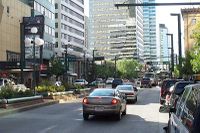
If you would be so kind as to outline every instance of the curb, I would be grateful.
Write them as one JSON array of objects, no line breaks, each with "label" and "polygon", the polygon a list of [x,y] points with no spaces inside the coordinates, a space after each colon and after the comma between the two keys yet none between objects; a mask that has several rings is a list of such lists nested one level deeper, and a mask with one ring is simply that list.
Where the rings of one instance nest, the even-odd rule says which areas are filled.
[{"label": "curb", "polygon": [[0,110],[0,117],[3,116],[5,116],[11,114],[20,112],[30,110],[36,108],[43,107],[41,106],[46,106],[59,103],[59,101],[49,101],[47,102],[42,103],[26,106],[22,107],[13,109],[6,109],[3,111],[1,112]]}]

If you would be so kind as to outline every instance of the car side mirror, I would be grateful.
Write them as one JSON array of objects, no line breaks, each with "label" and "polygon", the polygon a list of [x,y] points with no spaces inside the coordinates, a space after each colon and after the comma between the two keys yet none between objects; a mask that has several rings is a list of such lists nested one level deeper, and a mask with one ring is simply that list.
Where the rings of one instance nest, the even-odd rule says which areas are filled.
[{"label": "car side mirror", "polygon": [[122,94],[123,99],[125,99],[126,101],[127,97],[125,94],[124,94]]},{"label": "car side mirror", "polygon": [[176,109],[172,107],[171,107],[169,111],[171,113],[175,113],[176,111]]}]

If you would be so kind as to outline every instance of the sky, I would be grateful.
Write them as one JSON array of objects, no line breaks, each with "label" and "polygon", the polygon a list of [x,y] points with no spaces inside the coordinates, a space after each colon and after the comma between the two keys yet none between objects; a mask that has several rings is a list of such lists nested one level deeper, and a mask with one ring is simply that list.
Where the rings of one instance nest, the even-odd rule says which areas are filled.
[{"label": "sky", "polygon": [[[178,53],[178,24],[177,17],[175,16],[171,16],[170,13],[180,13],[181,15],[181,9],[184,8],[191,8],[195,6],[191,6],[187,5],[188,6],[157,6],[156,9],[156,16],[157,30],[160,23],[165,24],[168,29],[168,32],[172,34],[173,34],[174,38],[174,52],[177,53]],[[156,0],[156,3],[172,3],[189,2],[200,2],[200,0]],[[182,36],[182,52],[184,49],[183,42],[184,44],[183,37],[184,37],[183,30],[183,20],[181,16]],[[89,4],[89,0],[85,0],[86,13],[87,17],[89,13],[88,14]]]}]

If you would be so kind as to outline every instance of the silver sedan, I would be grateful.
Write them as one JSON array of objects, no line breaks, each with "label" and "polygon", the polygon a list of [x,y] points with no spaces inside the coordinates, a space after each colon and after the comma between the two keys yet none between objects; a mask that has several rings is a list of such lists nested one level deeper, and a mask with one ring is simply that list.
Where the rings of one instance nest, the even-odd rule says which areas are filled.
[{"label": "silver sedan", "polygon": [[114,115],[116,119],[116,120],[120,120],[122,115],[126,115],[126,100],[125,95],[124,95],[117,90],[116,89],[104,88],[98,88],[94,90],[88,96],[84,98],[83,99],[82,103],[83,109],[83,116],[84,120],[88,120],[89,119],[89,115]]},{"label": "silver sedan", "polygon": [[127,101],[136,102],[137,100],[137,89],[134,88],[133,85],[119,85],[115,88],[118,90],[122,93],[124,93],[126,96]]}]

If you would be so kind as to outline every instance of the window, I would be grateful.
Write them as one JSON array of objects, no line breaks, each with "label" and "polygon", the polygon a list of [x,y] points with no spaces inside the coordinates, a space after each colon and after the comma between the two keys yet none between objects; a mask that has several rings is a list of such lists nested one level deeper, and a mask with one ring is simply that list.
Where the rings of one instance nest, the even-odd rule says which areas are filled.
[{"label": "window", "polygon": [[56,2],[55,7],[55,9],[58,9],[58,4]]},{"label": "window", "polygon": [[192,24],[195,25],[196,23],[196,19],[194,17],[192,20]]},{"label": "window", "polygon": [[55,18],[58,18],[58,13],[55,13]]},{"label": "window", "polygon": [[58,38],[58,32],[55,32],[55,37]]},{"label": "window", "polygon": [[55,23],[55,28],[58,28],[58,23]]}]

